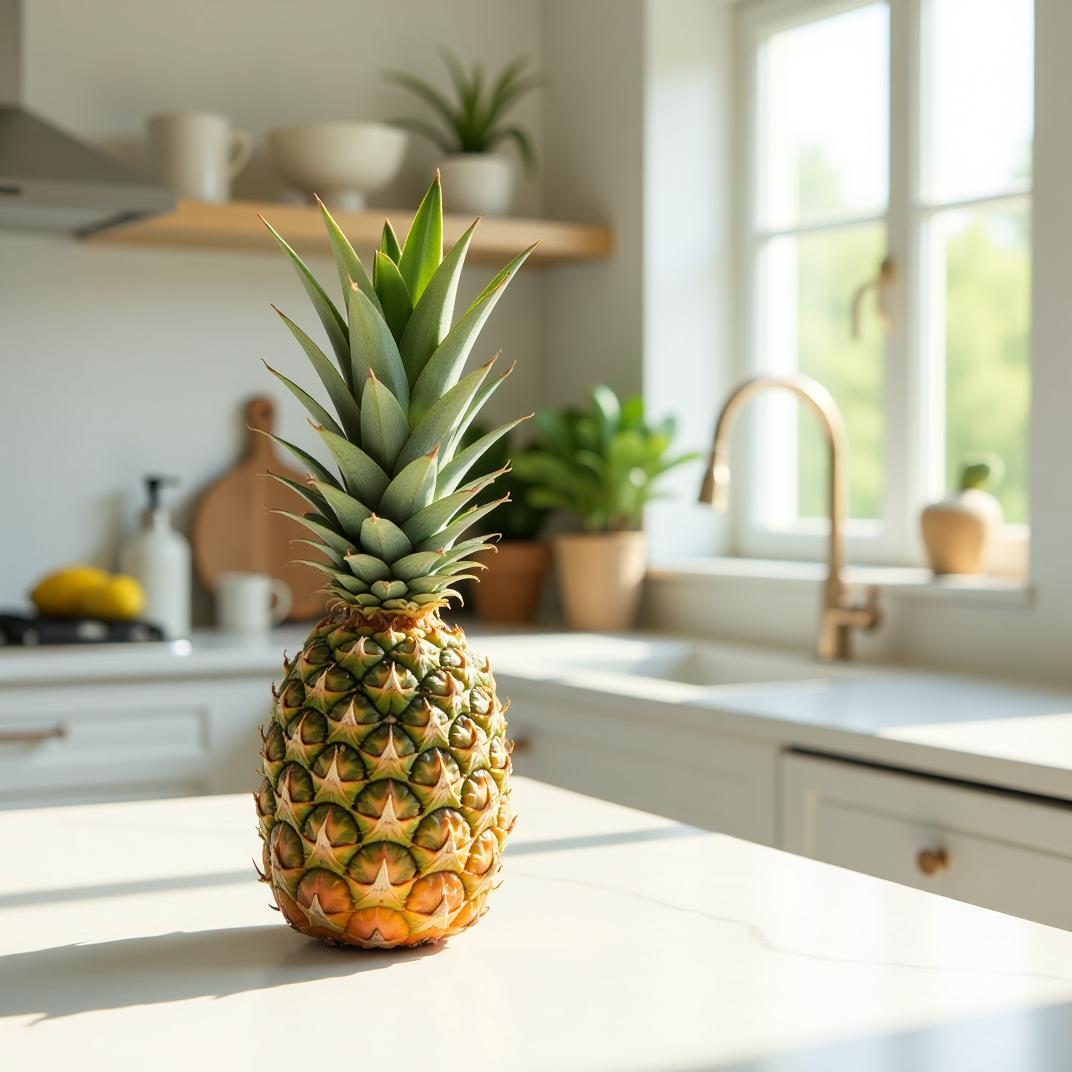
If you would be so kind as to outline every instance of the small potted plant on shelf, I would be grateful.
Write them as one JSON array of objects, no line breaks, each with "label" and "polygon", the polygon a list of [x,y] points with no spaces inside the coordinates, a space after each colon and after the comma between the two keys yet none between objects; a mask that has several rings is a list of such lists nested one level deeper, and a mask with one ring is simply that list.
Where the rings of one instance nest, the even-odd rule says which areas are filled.
[{"label": "small potted plant on shelf", "polygon": [[[489,487],[473,500],[475,507],[509,495],[511,499],[497,508],[494,515],[494,526],[501,532],[496,554],[483,558],[484,569],[478,582],[470,585],[467,592],[478,618],[498,624],[524,624],[534,621],[551,560],[549,545],[538,538],[549,512],[548,508],[531,504],[530,497],[535,485],[508,469],[511,459],[524,458],[525,450],[516,450],[508,434],[497,441],[483,456],[481,468],[487,477],[500,472],[493,487]],[[489,429],[474,425],[465,438],[464,445],[478,441]]]},{"label": "small potted plant on shelf", "polygon": [[514,170],[511,160],[494,152],[499,145],[513,142],[526,169],[533,170],[536,156],[527,131],[505,121],[507,112],[526,94],[541,84],[541,76],[528,70],[528,57],[519,57],[505,67],[494,80],[486,82],[483,68],[477,63],[467,70],[453,53],[442,52],[453,89],[454,100],[428,82],[406,71],[386,71],[384,77],[419,97],[435,112],[436,121],[406,117],[391,120],[394,125],[428,139],[447,155],[440,166],[448,211],[489,215],[504,215],[511,207],[514,185]]},{"label": "small potted plant on shelf", "polygon": [[697,454],[668,455],[675,432],[675,421],[669,417],[653,427],[645,422],[642,398],[633,397],[622,404],[607,386],[592,387],[587,408],[569,408],[561,412],[541,409],[536,418],[541,440],[514,460],[514,473],[535,485],[528,498],[533,505],[565,510],[579,519],[584,531],[555,535],[553,545],[558,584],[567,623],[574,629],[618,630],[630,627],[635,617],[646,566],[646,539],[641,527],[644,505],[657,496],[656,484],[671,468],[696,458]]},{"label": "small potted plant on shelf", "polygon": [[1003,522],[1002,506],[990,491],[1001,483],[1005,469],[1003,460],[996,454],[988,453],[966,457],[962,469],[958,493],[924,508],[921,517],[921,529],[929,563],[935,574],[972,574],[980,572],[993,535]]}]

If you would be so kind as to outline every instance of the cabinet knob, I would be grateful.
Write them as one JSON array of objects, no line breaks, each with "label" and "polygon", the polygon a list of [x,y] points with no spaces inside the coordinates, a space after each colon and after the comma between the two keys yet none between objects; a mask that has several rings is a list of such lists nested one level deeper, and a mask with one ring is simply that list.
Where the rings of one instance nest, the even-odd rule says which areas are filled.
[{"label": "cabinet knob", "polygon": [[931,876],[950,869],[951,864],[947,850],[943,847],[923,849],[916,854],[916,864],[919,871],[926,876]]},{"label": "cabinet knob", "polygon": [[512,739],[511,746],[511,754],[520,754],[530,752],[533,746],[533,742],[531,737],[526,735],[521,735]]}]

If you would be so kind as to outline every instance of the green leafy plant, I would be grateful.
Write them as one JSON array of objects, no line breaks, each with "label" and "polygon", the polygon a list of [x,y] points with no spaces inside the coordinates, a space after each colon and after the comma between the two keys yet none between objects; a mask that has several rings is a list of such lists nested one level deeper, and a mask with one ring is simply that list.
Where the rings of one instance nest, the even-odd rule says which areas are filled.
[{"label": "green leafy plant", "polygon": [[993,492],[1001,483],[1004,477],[1005,467],[1002,457],[992,452],[969,454],[963,458],[960,485],[960,491],[981,490]]},{"label": "green leafy plant", "polygon": [[[497,473],[494,493],[488,488],[475,497],[473,505],[480,506],[494,499],[502,503],[495,511],[493,527],[499,529],[503,541],[530,541],[536,539],[547,519],[550,510],[547,506],[534,505],[530,500],[536,485],[508,468],[512,461],[526,456],[527,450],[516,446],[512,436],[508,433],[488,448],[481,460],[479,477],[485,478]],[[467,432],[461,444],[463,448],[480,439],[490,430],[486,427],[474,423]],[[501,502],[501,496],[509,494],[509,501]]]},{"label": "green leafy plant", "polygon": [[430,83],[410,73],[396,70],[384,72],[384,78],[404,88],[428,104],[436,115],[437,122],[416,118],[403,117],[392,120],[393,124],[430,140],[445,153],[488,153],[502,142],[513,142],[526,168],[530,170],[535,166],[535,153],[527,132],[515,125],[504,123],[505,115],[524,95],[542,84],[541,76],[526,69],[530,61],[524,56],[518,57],[504,68],[494,80],[486,81],[484,69],[479,63],[467,70],[453,53],[443,50],[443,56],[455,97],[453,101]]},{"label": "green leafy plant", "polygon": [[596,532],[639,528],[645,504],[660,496],[655,485],[671,469],[699,457],[694,453],[668,455],[676,430],[672,416],[655,425],[646,424],[642,399],[636,396],[621,403],[607,386],[592,387],[587,408],[568,408],[560,412],[546,409],[537,412],[536,421],[541,439],[514,460],[514,475],[533,484],[527,500],[536,507],[567,510],[579,517],[585,529]]}]

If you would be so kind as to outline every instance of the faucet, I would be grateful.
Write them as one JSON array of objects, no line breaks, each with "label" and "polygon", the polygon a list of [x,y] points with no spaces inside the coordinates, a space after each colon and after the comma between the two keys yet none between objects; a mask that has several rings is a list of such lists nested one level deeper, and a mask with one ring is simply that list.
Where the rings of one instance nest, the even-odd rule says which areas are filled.
[{"label": "faucet", "polygon": [[870,587],[864,604],[854,603],[850,598],[842,575],[844,566],[843,531],[846,506],[844,462],[847,441],[843,415],[828,390],[809,376],[759,376],[743,381],[726,399],[717,420],[713,445],[699,500],[719,510],[724,510],[728,502],[730,433],[735,416],[749,399],[769,389],[786,389],[796,394],[819,419],[828,450],[829,502],[828,570],[824,584],[816,644],[817,658],[825,661],[849,659],[851,654],[850,633],[852,629],[873,630],[880,621],[877,588]]}]

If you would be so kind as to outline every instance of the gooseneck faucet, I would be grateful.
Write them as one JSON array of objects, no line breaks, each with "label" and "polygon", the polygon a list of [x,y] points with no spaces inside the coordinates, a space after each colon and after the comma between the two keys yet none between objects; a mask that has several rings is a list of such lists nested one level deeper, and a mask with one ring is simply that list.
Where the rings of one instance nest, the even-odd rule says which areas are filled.
[{"label": "gooseneck faucet", "polygon": [[850,629],[872,630],[878,625],[877,589],[869,588],[866,603],[856,604],[850,599],[843,577],[844,562],[843,529],[846,510],[845,457],[847,438],[842,414],[828,390],[809,376],[759,376],[745,380],[727,398],[718,417],[711,454],[699,498],[716,509],[724,510],[728,502],[730,443],[730,433],[736,416],[749,399],[769,389],[786,389],[797,395],[818,418],[828,450],[828,505],[829,509],[828,570],[823,589],[816,647],[817,658],[827,661],[848,659],[851,653]]}]

